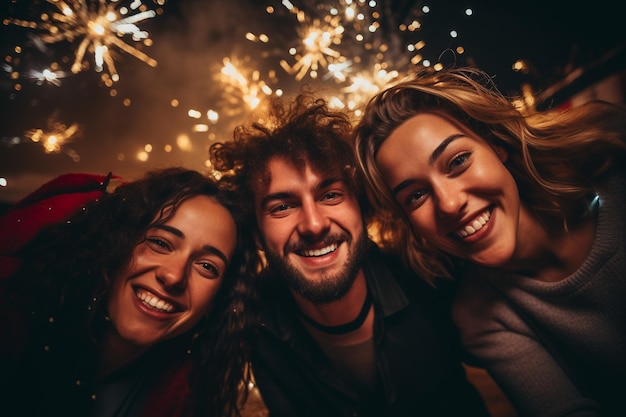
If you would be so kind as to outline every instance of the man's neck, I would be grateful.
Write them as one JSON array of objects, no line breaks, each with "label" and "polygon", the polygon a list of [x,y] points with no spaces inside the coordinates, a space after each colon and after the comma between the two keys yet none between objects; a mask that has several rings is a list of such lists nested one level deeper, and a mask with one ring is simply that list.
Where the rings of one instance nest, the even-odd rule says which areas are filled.
[{"label": "man's neck", "polygon": [[[340,299],[329,303],[321,304],[315,304],[305,299],[298,294],[292,292],[297,305],[303,315],[322,326],[331,327],[341,326],[354,321],[360,314],[368,296],[368,292],[364,273],[361,268],[358,273],[356,278],[350,290]],[[309,331],[317,335],[334,339],[337,344],[352,344],[371,338],[373,333],[373,305],[367,309],[362,325],[353,331],[347,333],[337,334],[331,334],[323,331],[302,320]]]}]

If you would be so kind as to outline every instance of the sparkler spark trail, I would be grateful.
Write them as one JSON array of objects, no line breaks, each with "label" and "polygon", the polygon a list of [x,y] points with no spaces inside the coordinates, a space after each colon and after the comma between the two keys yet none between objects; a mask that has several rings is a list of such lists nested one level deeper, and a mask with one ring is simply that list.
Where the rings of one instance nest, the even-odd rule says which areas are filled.
[{"label": "sparkler spark trail", "polygon": [[39,143],[43,146],[46,153],[57,153],[61,151],[63,147],[78,135],[80,130],[78,124],[73,124],[68,127],[60,122],[51,122],[49,130],[45,131],[42,129],[33,129],[26,132],[25,136],[34,142]]},{"label": "sparkler spark trail", "polygon": [[372,74],[368,71],[362,71],[350,77],[350,85],[339,89],[343,96],[335,96],[330,103],[346,111],[355,112],[356,116],[360,116],[360,112],[366,104],[370,97],[377,93],[394,81],[400,79],[400,73],[397,71],[387,71],[383,69],[379,69]]},{"label": "sparkler spark trail", "polygon": [[222,67],[218,77],[224,87],[224,93],[228,102],[232,104],[235,111],[230,113],[236,113],[236,109],[240,109],[242,102],[250,110],[255,110],[265,98],[272,95],[274,91],[267,83],[260,79],[260,70],[247,70],[242,67],[242,62],[228,58],[224,58]]},{"label": "sparkler spark trail", "polygon": [[47,68],[41,71],[31,70],[29,76],[29,77],[37,81],[35,82],[39,85],[46,83],[52,84],[58,87],[61,85],[60,79],[66,76],[65,72],[59,71],[55,71],[51,69]]},{"label": "sparkler spark trail", "polygon": [[348,60],[335,49],[333,49],[333,45],[339,45],[345,28],[338,23],[338,19],[333,18],[331,24],[325,24],[318,19],[313,20],[310,26],[304,28],[302,36],[302,51],[297,53],[296,57],[297,61],[292,67],[284,59],[279,63],[285,71],[291,74],[296,74],[295,79],[300,81],[308,72],[312,78],[317,78],[317,72],[320,66],[326,68],[333,63],[340,63]]},{"label": "sparkler spark trail", "polygon": [[98,0],[97,4],[88,4],[86,0],[47,0],[47,2],[55,6],[56,10],[49,14],[41,14],[41,22],[31,22],[18,19],[11,19],[11,23],[22,27],[42,29],[47,32],[39,37],[44,44],[51,44],[63,41],[73,42],[77,39],[81,39],[76,49],[75,56],[71,69],[72,73],[77,73],[85,68],[84,58],[87,53],[93,54],[95,71],[99,72],[103,71],[105,64],[112,80],[116,81],[120,79],[116,69],[112,50],[116,48],[154,67],[158,62],[124,40],[124,36],[130,35],[133,42],[142,42],[147,45],[151,43],[147,32],[140,29],[136,24],[156,16],[155,10],[149,10],[140,0],[133,0],[128,7],[122,6],[118,0]]}]

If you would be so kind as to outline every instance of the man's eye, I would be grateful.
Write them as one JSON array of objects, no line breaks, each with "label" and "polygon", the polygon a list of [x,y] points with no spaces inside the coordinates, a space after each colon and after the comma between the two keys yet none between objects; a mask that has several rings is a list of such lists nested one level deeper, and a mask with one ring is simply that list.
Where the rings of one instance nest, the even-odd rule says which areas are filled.
[{"label": "man's eye", "polygon": [[282,203],[272,207],[273,208],[269,211],[273,213],[284,211],[290,208],[291,207],[290,205],[285,203]]},{"label": "man's eye", "polygon": [[327,204],[338,204],[342,203],[345,199],[346,193],[341,191],[329,191],[322,195],[322,196],[319,201],[321,202],[325,202]]}]

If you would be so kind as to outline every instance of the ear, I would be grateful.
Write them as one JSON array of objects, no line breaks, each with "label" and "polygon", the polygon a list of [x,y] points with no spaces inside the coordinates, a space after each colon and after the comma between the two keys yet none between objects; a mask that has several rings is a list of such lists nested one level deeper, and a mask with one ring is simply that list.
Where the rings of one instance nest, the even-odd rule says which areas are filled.
[{"label": "ear", "polygon": [[502,163],[505,163],[508,159],[508,152],[502,147],[493,145],[492,147],[498,156]]}]

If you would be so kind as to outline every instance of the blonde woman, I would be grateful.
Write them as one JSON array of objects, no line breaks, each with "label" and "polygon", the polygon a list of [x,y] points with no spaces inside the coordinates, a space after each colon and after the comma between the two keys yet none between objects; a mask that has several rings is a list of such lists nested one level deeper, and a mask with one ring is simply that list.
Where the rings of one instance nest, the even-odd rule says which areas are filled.
[{"label": "blonde woman", "polygon": [[423,275],[432,278],[447,276],[460,281],[453,311],[465,345],[477,364],[485,367],[513,403],[520,416],[603,416],[626,415],[626,406],[621,397],[626,387],[626,210],[626,113],[620,107],[599,101],[565,111],[523,115],[497,90],[488,75],[473,68],[458,68],[435,73],[420,74],[386,89],[372,98],[355,132],[357,160],[366,178],[370,199],[380,215],[382,243],[403,255],[405,261]]}]

